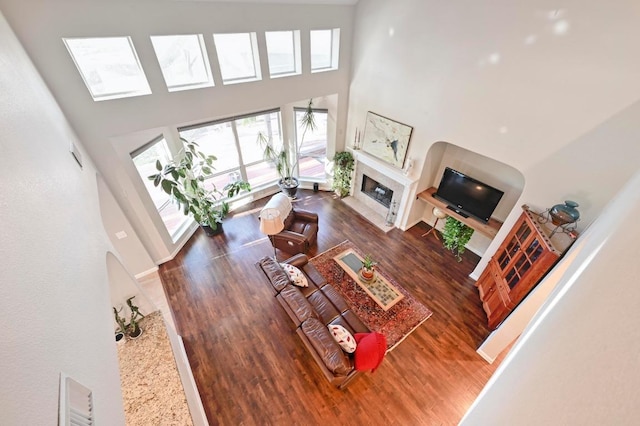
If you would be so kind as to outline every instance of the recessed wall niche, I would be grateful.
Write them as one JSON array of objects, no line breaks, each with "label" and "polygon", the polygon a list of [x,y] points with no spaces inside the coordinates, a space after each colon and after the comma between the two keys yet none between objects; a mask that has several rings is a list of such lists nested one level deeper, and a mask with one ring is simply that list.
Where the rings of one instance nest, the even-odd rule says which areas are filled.
[{"label": "recessed wall niche", "polygon": [[[438,187],[445,167],[450,167],[496,188],[502,190],[504,194],[492,216],[502,222],[506,219],[520,198],[523,191],[525,181],[522,173],[512,166],[445,141],[440,141],[433,144],[428,150],[421,180],[421,184],[427,187]],[[479,255],[483,255],[492,240],[476,232],[467,246],[468,249]],[[431,225],[436,221],[432,214],[432,206],[425,202],[415,201],[420,203],[423,209],[422,220]],[[441,220],[438,224],[438,230],[445,224]]]}]

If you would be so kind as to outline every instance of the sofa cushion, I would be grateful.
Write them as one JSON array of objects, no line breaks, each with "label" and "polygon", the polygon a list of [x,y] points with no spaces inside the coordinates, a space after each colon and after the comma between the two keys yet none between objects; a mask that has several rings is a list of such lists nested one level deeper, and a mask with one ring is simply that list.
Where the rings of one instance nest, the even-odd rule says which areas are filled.
[{"label": "sofa cushion", "polygon": [[318,314],[320,319],[325,325],[330,323],[333,319],[337,317],[340,313],[332,303],[326,296],[323,291],[317,291],[308,296],[308,300]]},{"label": "sofa cushion", "polygon": [[351,364],[348,357],[331,335],[327,327],[315,318],[309,318],[302,324],[301,329],[304,334],[307,338],[322,360],[328,370],[337,375],[346,376],[351,370]]},{"label": "sofa cushion", "polygon": [[301,287],[308,287],[309,285],[306,277],[299,268],[292,265],[286,263],[282,263],[281,265],[283,269],[287,274],[292,284]]},{"label": "sofa cushion", "polygon": [[318,288],[319,288],[326,284],[326,280],[319,272],[311,263],[308,263],[299,268],[303,270],[304,273],[310,281],[314,282]]},{"label": "sofa cushion", "polygon": [[355,368],[359,371],[366,371],[371,370],[373,373],[382,361],[386,353],[387,347],[385,335],[375,332],[371,333],[356,333],[354,337],[356,338],[357,346],[354,354]]},{"label": "sofa cushion", "polygon": [[332,303],[340,313],[342,313],[349,309],[348,305],[341,294],[336,291],[332,285],[328,284],[320,288],[325,295]]},{"label": "sofa cushion", "polygon": [[345,352],[349,353],[353,353],[356,349],[356,342],[354,338],[350,332],[341,325],[330,324],[327,326],[334,339],[341,347]]},{"label": "sofa cushion", "polygon": [[279,296],[285,301],[290,310],[295,316],[297,320],[296,326],[298,326],[308,319],[311,318],[319,318],[315,310],[297,287],[290,285],[288,285],[282,289]]},{"label": "sofa cushion", "polygon": [[[350,310],[348,310],[342,313],[341,320],[340,324],[344,326],[348,329],[351,330],[352,334],[357,333],[367,333],[371,330],[363,323],[357,315]],[[347,325],[344,324],[346,321]]]},{"label": "sofa cushion", "polygon": [[264,272],[267,276],[268,280],[276,293],[279,293],[284,287],[288,285],[290,281],[288,275],[283,269],[281,265],[271,257],[265,257],[260,259],[258,263]]}]

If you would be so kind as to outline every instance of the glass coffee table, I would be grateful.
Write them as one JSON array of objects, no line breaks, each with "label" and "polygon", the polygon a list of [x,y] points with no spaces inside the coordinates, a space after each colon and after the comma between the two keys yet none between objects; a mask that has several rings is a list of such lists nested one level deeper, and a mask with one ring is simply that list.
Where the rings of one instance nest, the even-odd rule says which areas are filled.
[{"label": "glass coffee table", "polygon": [[405,297],[400,291],[399,291],[386,279],[382,275],[376,271],[374,273],[374,278],[368,281],[362,278],[359,273],[362,266],[362,258],[352,249],[348,249],[333,258],[337,263],[385,312]]}]

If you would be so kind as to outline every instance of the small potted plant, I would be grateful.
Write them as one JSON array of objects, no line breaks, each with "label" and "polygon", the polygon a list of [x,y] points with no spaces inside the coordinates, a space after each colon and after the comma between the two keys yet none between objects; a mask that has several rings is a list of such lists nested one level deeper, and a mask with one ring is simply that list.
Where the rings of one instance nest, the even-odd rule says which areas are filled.
[{"label": "small potted plant", "polygon": [[360,275],[364,280],[369,281],[373,279],[374,275],[374,268],[377,263],[372,258],[371,254],[366,254],[362,262],[362,267],[360,271]]},{"label": "small potted plant", "polygon": [[113,311],[115,320],[118,325],[118,328],[115,333],[115,339],[117,343],[123,342],[124,340],[126,330],[126,326],[125,319],[119,315],[119,313],[122,309],[118,310],[114,307],[113,306]]},{"label": "small potted plant", "polygon": [[138,307],[131,302],[135,296],[132,296],[125,301],[131,312],[130,320],[127,325],[125,318],[119,315],[123,308],[117,309],[113,306],[113,311],[115,320],[118,325],[118,329],[115,335],[116,342],[122,341],[125,335],[129,336],[131,338],[137,338],[142,334],[142,330],[137,319],[146,317],[140,312]]},{"label": "small potted plant", "polygon": [[130,321],[127,327],[127,332],[129,337],[134,339],[138,337],[142,334],[142,330],[138,322],[138,317],[142,318],[146,317],[139,311],[139,308],[131,302],[135,296],[133,296],[125,300],[131,312]]}]

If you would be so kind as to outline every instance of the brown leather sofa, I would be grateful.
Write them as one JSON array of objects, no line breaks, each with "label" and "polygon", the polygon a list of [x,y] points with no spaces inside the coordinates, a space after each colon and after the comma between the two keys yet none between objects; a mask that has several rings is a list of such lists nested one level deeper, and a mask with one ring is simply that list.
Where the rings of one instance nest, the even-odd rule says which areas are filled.
[{"label": "brown leather sofa", "polygon": [[297,333],[305,346],[320,368],[326,379],[333,385],[341,389],[345,388],[359,373],[355,368],[353,354],[347,354],[333,338],[327,327],[331,324],[344,326],[352,335],[371,332],[350,309],[340,294],[322,276],[313,265],[309,263],[306,255],[299,254],[283,262],[298,267],[308,279],[309,287],[294,286],[281,266],[272,258],[264,257],[255,264],[263,273],[277,299],[293,322]]},{"label": "brown leather sofa", "polygon": [[298,209],[293,209],[289,200],[283,193],[278,193],[272,197],[264,208],[274,208],[279,211],[284,223],[284,228],[281,232],[270,237],[272,245],[276,248],[290,254],[306,253],[310,247],[316,244],[318,229],[318,215],[315,213]]}]

